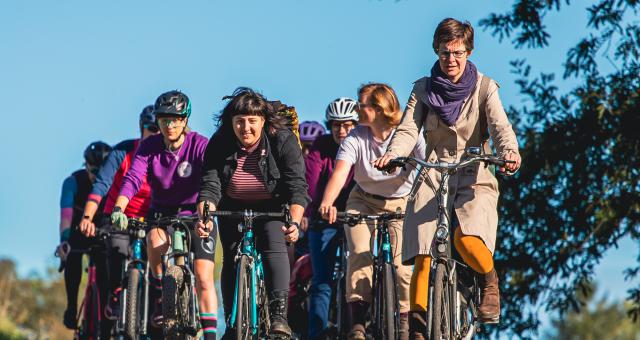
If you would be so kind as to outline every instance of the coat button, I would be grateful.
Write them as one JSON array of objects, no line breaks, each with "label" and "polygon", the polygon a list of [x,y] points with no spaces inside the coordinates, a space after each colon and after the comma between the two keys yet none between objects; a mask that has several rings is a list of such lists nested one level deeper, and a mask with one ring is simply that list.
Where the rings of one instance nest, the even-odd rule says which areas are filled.
[{"label": "coat button", "polygon": [[455,156],[456,155],[456,151],[454,150],[450,150],[449,153],[450,156]]}]

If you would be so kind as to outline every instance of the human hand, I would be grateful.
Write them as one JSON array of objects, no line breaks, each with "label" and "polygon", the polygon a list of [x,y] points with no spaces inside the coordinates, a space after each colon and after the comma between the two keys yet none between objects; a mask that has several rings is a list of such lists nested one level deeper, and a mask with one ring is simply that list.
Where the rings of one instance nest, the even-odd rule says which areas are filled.
[{"label": "human hand", "polygon": [[87,237],[91,237],[95,236],[95,224],[88,218],[83,218],[79,224],[79,228],[82,234],[83,234]]},{"label": "human hand", "polygon": [[288,243],[293,243],[297,241],[299,236],[299,224],[295,222],[291,222],[288,226],[284,225],[281,229],[285,235],[285,241]]},{"label": "human hand", "polygon": [[504,172],[508,174],[512,174],[514,173],[520,168],[521,164],[521,158],[519,154],[515,152],[511,151],[508,151],[507,153],[503,155],[504,160],[512,161],[515,163],[509,163],[505,164],[505,167],[503,167],[499,168],[499,171]]},{"label": "human hand", "polygon": [[203,238],[207,238],[215,226],[213,220],[209,219],[206,222],[206,224],[203,220],[199,220],[196,224],[196,230],[198,234],[199,237]]},{"label": "human hand", "polygon": [[325,204],[321,203],[321,205],[319,209],[319,211],[323,218],[328,221],[329,224],[333,224],[336,221],[337,217],[337,208],[334,206],[327,204]]},{"label": "human hand", "polygon": [[128,226],[128,219],[126,215],[121,210],[119,207],[115,207],[111,215],[111,223],[117,228],[121,230],[126,230]]}]

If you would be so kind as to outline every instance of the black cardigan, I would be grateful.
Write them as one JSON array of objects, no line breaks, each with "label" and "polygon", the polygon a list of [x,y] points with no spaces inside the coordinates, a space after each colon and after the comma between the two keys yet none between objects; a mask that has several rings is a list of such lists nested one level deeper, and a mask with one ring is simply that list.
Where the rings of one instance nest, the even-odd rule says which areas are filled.
[{"label": "black cardigan", "polygon": [[[259,163],[261,172],[268,191],[278,203],[296,204],[306,207],[310,200],[308,193],[308,186],[305,179],[305,165],[301,149],[294,134],[288,130],[279,130],[274,136],[270,136],[263,129],[259,147],[257,151],[262,153]],[[237,156],[240,146],[235,136],[226,136],[222,133],[215,133],[209,141],[205,153],[203,165],[203,174],[198,201],[209,201],[218,206],[220,201],[226,197],[226,191],[237,165]]]}]

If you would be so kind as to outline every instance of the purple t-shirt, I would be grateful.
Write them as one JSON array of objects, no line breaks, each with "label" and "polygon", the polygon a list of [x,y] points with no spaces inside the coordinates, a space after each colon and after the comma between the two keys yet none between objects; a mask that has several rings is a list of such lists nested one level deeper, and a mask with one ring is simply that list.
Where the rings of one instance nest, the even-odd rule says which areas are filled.
[{"label": "purple t-shirt", "polygon": [[124,179],[120,194],[130,199],[134,196],[142,184],[146,174],[151,190],[151,207],[160,208],[172,208],[196,203],[200,185],[201,173],[205,150],[208,142],[207,138],[194,132],[190,132],[186,134],[184,142],[178,150],[171,152],[165,145],[161,134],[152,136],[142,141],[136,153],[131,166]]}]

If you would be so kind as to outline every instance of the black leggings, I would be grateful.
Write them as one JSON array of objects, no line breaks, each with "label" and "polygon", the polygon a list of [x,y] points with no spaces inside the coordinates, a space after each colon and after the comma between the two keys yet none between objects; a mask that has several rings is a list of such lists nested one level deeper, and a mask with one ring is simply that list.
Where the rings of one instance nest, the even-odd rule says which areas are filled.
[{"label": "black leggings", "polygon": [[[262,256],[265,275],[266,288],[268,293],[275,292],[287,291],[289,287],[290,273],[289,262],[284,234],[281,229],[284,224],[283,220],[273,219],[259,219],[254,221],[253,225],[256,244],[256,248]],[[234,259],[242,237],[237,227],[240,220],[236,219],[220,218],[218,228],[223,250],[223,262],[221,282],[221,287],[225,314],[229,315],[233,304],[236,271]],[[252,209],[258,211],[278,212],[282,209],[278,206],[270,208],[264,205],[251,206],[226,203],[219,210],[237,211],[247,209]]]}]

